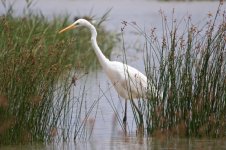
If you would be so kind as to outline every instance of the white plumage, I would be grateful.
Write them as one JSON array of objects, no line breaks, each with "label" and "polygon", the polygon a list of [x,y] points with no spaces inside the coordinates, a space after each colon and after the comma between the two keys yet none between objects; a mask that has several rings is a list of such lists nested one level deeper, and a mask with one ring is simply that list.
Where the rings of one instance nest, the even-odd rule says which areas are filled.
[{"label": "white plumage", "polygon": [[[82,26],[87,27],[91,32],[91,39],[92,45],[100,63],[108,77],[111,81],[114,87],[119,95],[126,100],[125,105],[125,115],[123,121],[126,122],[126,118],[127,100],[142,98],[145,98],[146,93],[147,89],[147,77],[136,69],[128,65],[115,61],[111,61],[104,56],[98,45],[96,40],[97,34],[97,32],[95,28],[91,23],[84,19],[80,19],[76,21],[71,25],[61,30],[59,33],[61,33],[67,30]],[[136,110],[137,109],[138,113],[140,113],[137,107],[135,106]]]},{"label": "white plumage", "polygon": [[144,75],[136,69],[132,67],[127,65],[120,62],[114,61],[109,61],[108,64],[109,62],[108,68],[104,69],[107,75],[111,81],[119,95],[123,98],[132,100],[130,99],[144,98],[145,94],[146,96],[147,83],[147,79],[145,75]]}]

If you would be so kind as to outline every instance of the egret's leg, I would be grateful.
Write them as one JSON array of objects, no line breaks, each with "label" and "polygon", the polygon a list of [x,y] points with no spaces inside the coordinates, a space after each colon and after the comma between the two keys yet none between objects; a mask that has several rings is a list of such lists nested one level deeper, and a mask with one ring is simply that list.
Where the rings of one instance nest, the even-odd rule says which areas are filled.
[{"label": "egret's leg", "polygon": [[137,112],[139,116],[140,120],[140,123],[143,124],[143,117],[142,113],[136,105],[132,99],[131,101],[133,106]]},{"label": "egret's leg", "polygon": [[137,134],[141,136],[142,135],[144,134],[144,129],[143,118],[143,114],[142,113],[136,105],[134,101],[132,100],[131,100],[133,108],[135,108],[135,109],[137,112],[139,116],[140,121],[137,127],[138,127],[137,130]]},{"label": "egret's leg", "polygon": [[127,118],[127,100],[125,100],[125,110],[124,114],[123,123],[126,124]]}]

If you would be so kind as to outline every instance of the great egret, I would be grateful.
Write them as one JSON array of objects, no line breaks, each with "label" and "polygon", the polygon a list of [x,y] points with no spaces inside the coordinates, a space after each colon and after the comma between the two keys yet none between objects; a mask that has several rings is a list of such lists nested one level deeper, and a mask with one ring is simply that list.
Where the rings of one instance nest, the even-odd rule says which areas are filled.
[{"label": "great egret", "polygon": [[105,72],[112,83],[117,92],[121,97],[125,99],[125,111],[124,115],[123,122],[126,123],[127,117],[127,100],[132,100],[132,103],[139,114],[140,115],[142,114],[141,113],[133,101],[133,99],[144,98],[145,98],[146,93],[147,89],[147,77],[136,69],[130,66],[120,62],[116,61],[111,61],[107,58],[104,55],[100,49],[98,45],[96,40],[97,36],[97,32],[95,28],[91,23],[84,19],[79,19],[67,27],[58,32],[61,33],[68,30],[83,26],[88,28],[91,32],[91,42],[95,52],[102,67]]}]

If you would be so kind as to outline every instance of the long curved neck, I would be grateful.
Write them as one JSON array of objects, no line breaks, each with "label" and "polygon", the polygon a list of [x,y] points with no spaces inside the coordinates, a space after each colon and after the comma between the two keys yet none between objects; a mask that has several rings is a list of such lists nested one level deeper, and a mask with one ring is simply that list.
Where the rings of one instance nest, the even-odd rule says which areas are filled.
[{"label": "long curved neck", "polygon": [[101,65],[103,68],[104,69],[106,69],[107,65],[107,64],[109,61],[110,60],[106,58],[100,49],[98,45],[96,40],[97,36],[97,32],[94,26],[92,25],[90,26],[91,34],[92,34],[91,37],[91,42],[95,52]]}]

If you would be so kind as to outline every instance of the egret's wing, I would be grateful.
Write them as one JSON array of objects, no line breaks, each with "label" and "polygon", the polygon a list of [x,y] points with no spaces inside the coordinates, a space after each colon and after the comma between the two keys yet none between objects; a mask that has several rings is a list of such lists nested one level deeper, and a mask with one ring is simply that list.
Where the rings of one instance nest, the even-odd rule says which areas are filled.
[{"label": "egret's wing", "polygon": [[134,68],[130,67],[131,66],[126,66],[127,68],[125,70],[125,78],[121,83],[123,88],[127,91],[130,96],[130,97],[134,98],[145,97],[146,92],[147,88],[147,79],[145,75],[144,75],[140,72]]}]

